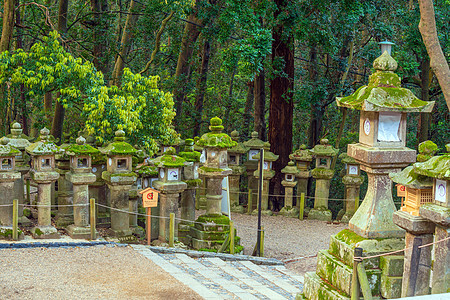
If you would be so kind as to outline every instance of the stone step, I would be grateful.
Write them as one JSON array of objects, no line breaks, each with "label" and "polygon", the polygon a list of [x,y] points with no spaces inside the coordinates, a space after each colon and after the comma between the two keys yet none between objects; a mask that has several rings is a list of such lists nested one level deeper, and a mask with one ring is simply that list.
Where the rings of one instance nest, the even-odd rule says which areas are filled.
[{"label": "stone step", "polygon": [[[316,273],[312,272],[305,273],[305,283],[304,287],[303,294],[307,299],[314,300],[350,300],[350,298],[343,294],[332,286],[321,279]],[[301,295],[298,299],[302,299]]]}]

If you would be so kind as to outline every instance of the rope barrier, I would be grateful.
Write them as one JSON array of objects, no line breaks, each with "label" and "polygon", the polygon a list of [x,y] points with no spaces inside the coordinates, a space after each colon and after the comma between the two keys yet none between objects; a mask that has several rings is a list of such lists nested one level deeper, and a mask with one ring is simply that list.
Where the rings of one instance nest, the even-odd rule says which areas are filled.
[{"label": "rope barrier", "polygon": [[19,206],[28,207],[50,207],[48,208],[55,207],[76,207],[89,206],[89,204],[81,204],[63,205],[43,205],[23,204],[19,204]]},{"label": "rope barrier", "polygon": [[0,205],[0,207],[9,207],[14,205],[12,204],[3,204],[5,205]]}]

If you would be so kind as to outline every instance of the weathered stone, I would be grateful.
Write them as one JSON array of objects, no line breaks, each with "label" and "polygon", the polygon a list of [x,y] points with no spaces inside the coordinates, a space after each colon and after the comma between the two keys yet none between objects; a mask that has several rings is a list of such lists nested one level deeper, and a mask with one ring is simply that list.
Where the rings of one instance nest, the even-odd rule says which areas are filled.
[{"label": "weathered stone", "polygon": [[403,275],[403,270],[404,256],[400,255],[391,255],[389,256],[384,256],[380,257],[380,268],[382,271],[383,275],[394,277],[398,277]]},{"label": "weathered stone", "polygon": [[450,208],[440,206],[433,203],[431,204],[426,204],[421,206],[420,209],[420,216],[440,226],[446,227],[450,227]]},{"label": "weathered stone", "polygon": [[326,207],[317,207],[319,208],[314,208],[309,211],[308,216],[308,220],[318,220],[322,221],[331,222],[332,218],[332,214],[330,210],[326,209],[324,208]]},{"label": "weathered stone", "polygon": [[435,225],[428,220],[420,216],[414,216],[409,213],[402,211],[398,211],[393,214],[393,222],[398,226],[404,229],[411,234],[417,235],[433,233]]},{"label": "weathered stone", "polygon": [[383,275],[381,277],[381,287],[380,285],[381,296],[388,299],[399,298],[401,297],[402,285],[402,277],[400,276],[398,277]]},{"label": "weathered stone", "polygon": [[432,285],[431,294],[450,293],[450,239],[447,239],[450,237],[450,228],[437,225],[435,233],[435,240],[438,241],[446,239],[445,241],[435,245],[434,254],[433,274],[432,281]]},{"label": "weathered stone", "polygon": [[350,298],[334,288],[334,287],[322,280],[320,278],[318,275],[312,272],[307,272],[304,277],[305,277],[305,282],[303,291],[304,295],[307,299],[314,300],[350,300]]}]

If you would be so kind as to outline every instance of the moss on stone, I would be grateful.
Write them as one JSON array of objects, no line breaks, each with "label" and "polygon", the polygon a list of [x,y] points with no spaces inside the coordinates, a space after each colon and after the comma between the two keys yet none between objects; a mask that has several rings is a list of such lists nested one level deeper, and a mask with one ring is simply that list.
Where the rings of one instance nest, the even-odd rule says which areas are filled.
[{"label": "moss on stone", "polygon": [[413,166],[416,173],[426,176],[446,180],[450,180],[450,154],[447,153],[441,156],[435,156],[424,162],[419,162],[414,164]]},{"label": "moss on stone", "polygon": [[201,186],[202,182],[202,180],[200,179],[193,179],[189,180],[184,180],[184,181],[187,185],[189,187],[197,187]]},{"label": "moss on stone", "polygon": [[103,150],[104,153],[110,155],[130,155],[134,154],[138,151],[137,150],[129,144],[123,141],[119,141],[111,143],[106,147]]},{"label": "moss on stone", "polygon": [[216,148],[231,148],[237,145],[237,142],[233,141],[228,135],[224,133],[219,133],[211,132],[205,134],[198,140],[196,144],[199,146],[203,147]]},{"label": "moss on stone", "polygon": [[362,237],[354,232],[348,229],[345,229],[343,230],[337,234],[335,236],[336,239],[341,241],[349,245],[354,245],[359,242],[366,240],[368,239]]},{"label": "moss on stone", "polygon": [[28,218],[29,217],[31,216],[31,210],[26,208],[24,208],[23,211],[23,215]]},{"label": "moss on stone", "polygon": [[209,215],[205,215],[199,216],[197,220],[195,221],[198,223],[214,223],[220,225],[229,225],[230,220],[227,216],[218,214],[213,214]]},{"label": "moss on stone", "polygon": [[202,166],[203,167],[198,168],[201,170],[205,172],[221,172],[226,171],[226,169],[214,168]]},{"label": "moss on stone", "polygon": [[86,144],[81,145],[75,144],[71,145],[70,145],[65,149],[68,155],[84,155],[82,154],[90,155],[99,153],[99,150],[96,149],[90,145]]},{"label": "moss on stone", "polygon": [[136,169],[136,173],[142,176],[153,177],[158,177],[158,171],[157,167],[151,166],[142,166]]},{"label": "moss on stone", "polygon": [[200,160],[201,153],[197,151],[193,151],[191,152],[181,152],[180,151],[179,156],[183,158],[187,161],[192,162],[199,162]]},{"label": "moss on stone", "polygon": [[185,163],[185,159],[176,155],[165,154],[167,153],[167,152],[162,156],[160,156],[153,160],[153,164],[158,167],[183,167]]},{"label": "moss on stone", "polygon": [[38,228],[35,228],[34,233],[39,236],[43,234],[45,233]]}]

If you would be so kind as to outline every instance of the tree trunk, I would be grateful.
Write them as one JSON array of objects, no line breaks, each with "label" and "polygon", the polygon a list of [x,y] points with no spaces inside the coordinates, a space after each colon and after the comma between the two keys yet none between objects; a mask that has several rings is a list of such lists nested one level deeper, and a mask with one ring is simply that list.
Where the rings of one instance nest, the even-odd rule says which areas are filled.
[{"label": "tree trunk", "polygon": [[2,33],[2,34],[0,42],[0,53],[9,50],[13,32],[14,27],[14,23],[15,1],[13,0],[4,0],[3,18]]},{"label": "tree trunk", "polygon": [[265,110],[266,99],[265,94],[265,73],[264,69],[255,77],[254,84],[254,90],[253,88],[254,96],[254,131],[258,132],[258,138],[265,141],[266,139],[266,133]]},{"label": "tree trunk", "polygon": [[[272,49],[272,63],[280,58],[284,61],[283,76],[277,76],[273,78],[270,84],[270,102],[269,125],[269,141],[271,145],[271,151],[280,157],[273,164],[273,168],[276,173],[274,177],[271,181],[271,185],[273,185],[272,193],[277,195],[281,194],[282,188],[281,183],[283,176],[281,169],[287,165],[289,161],[289,155],[292,151],[293,102],[294,76],[294,56],[293,45],[294,40],[293,35],[284,31],[287,24],[279,24],[273,29],[272,38],[273,36]],[[278,8],[274,15],[276,19],[279,14],[286,5],[286,1],[282,0],[274,0]],[[282,199],[277,199],[275,203],[278,204],[282,202]]]},{"label": "tree trunk", "polygon": [[251,135],[251,131],[250,127],[252,114],[251,113],[253,107],[254,99],[254,82],[252,81],[247,82],[248,90],[246,99],[246,103],[245,105],[243,119],[244,117],[243,124],[243,131],[241,135],[241,137],[245,140],[249,139]]},{"label": "tree trunk", "polygon": [[196,89],[197,91],[195,105],[194,131],[193,135],[198,136],[200,135],[202,120],[202,116],[204,97],[206,89],[207,84],[207,78],[208,68],[210,56],[210,44],[208,40],[205,40],[203,48],[202,58],[202,62],[200,68],[200,75],[198,79]]},{"label": "tree trunk", "polygon": [[114,85],[119,86],[120,84],[122,74],[124,67],[124,61],[127,56],[129,51],[131,47],[131,40],[133,35],[133,31],[136,23],[138,19],[138,15],[130,14],[137,10],[141,6],[139,3],[132,0],[130,4],[126,21],[123,31],[121,41],[121,47],[115,63],[114,69],[112,75],[112,79],[109,85]]},{"label": "tree trunk", "polygon": [[[430,74],[430,61],[427,59],[423,59],[421,63],[421,74],[420,72],[421,80],[421,99],[424,101],[429,101]],[[418,143],[428,140],[428,135],[431,118],[431,113],[419,113],[418,116],[418,124],[417,139]]]},{"label": "tree trunk", "polygon": [[[28,122],[28,116],[27,103],[25,95],[25,89],[24,84],[20,84],[20,117],[22,121],[22,126],[23,132],[25,135],[29,135]],[[17,49],[23,49],[22,29],[20,25],[22,25],[21,18],[20,10],[16,9],[16,25],[17,23],[19,25],[17,29],[17,33],[16,46]],[[16,119],[19,123],[19,117],[16,117]],[[16,3],[16,8],[19,4],[20,3]]]},{"label": "tree trunk", "polygon": [[181,51],[178,57],[177,66],[175,76],[176,81],[174,91],[174,99],[177,118],[174,119],[177,132],[180,131],[181,122],[182,120],[180,117],[182,113],[183,103],[188,92],[187,86],[188,86],[190,75],[190,63],[192,56],[195,43],[200,33],[200,29],[196,24],[201,24],[201,21],[197,17],[196,10],[187,18],[188,22],[185,24],[181,47]]},{"label": "tree trunk", "polygon": [[[309,148],[313,148],[316,145],[320,131],[319,132],[319,127],[321,127],[319,123],[318,117],[320,109],[316,103],[310,103],[311,110],[310,117],[310,123],[308,131],[308,144]],[[309,79],[312,84],[314,90],[315,88],[318,74],[317,71],[317,49],[315,45],[313,45],[310,50],[310,55],[309,59],[310,61],[308,68]]]},{"label": "tree trunk", "polygon": [[420,12],[421,16],[419,24],[419,30],[420,32],[430,58],[430,65],[434,72],[438,80],[440,85],[449,110],[450,110],[450,71],[449,66],[444,55],[438,39],[436,27],[434,8],[432,0],[419,0]]},{"label": "tree trunk", "polygon": [[107,47],[108,49],[107,39],[103,37],[108,29],[108,26],[103,17],[103,13],[108,10],[108,4],[106,0],[91,0],[91,10],[94,14],[93,27],[93,57],[94,55],[93,63],[97,70],[101,71],[105,76],[108,72],[108,62],[104,60],[107,56],[105,54]]}]

